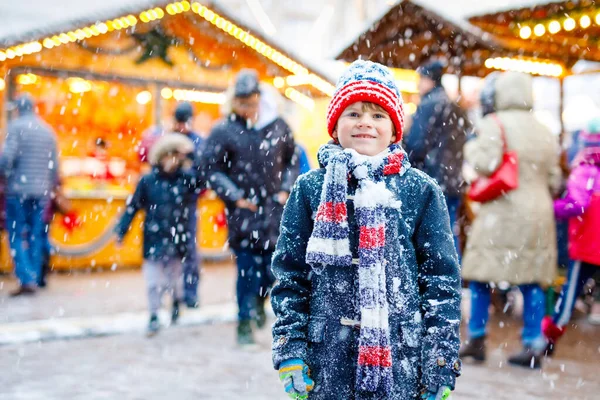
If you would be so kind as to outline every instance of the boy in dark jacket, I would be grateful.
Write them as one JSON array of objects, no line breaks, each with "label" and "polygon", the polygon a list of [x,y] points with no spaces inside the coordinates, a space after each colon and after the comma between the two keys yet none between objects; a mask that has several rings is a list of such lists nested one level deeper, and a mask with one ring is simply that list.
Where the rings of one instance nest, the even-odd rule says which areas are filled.
[{"label": "boy in dark jacket", "polygon": [[328,130],[334,141],[322,147],[318,156],[321,168],[302,175],[295,184],[284,211],[280,236],[273,259],[273,271],[278,281],[272,290],[272,303],[277,319],[273,327],[273,362],[290,398],[331,399],[436,399],[447,398],[462,367],[458,358],[460,313],[460,271],[443,194],[433,179],[410,166],[405,153],[397,143],[401,140],[404,118],[401,96],[390,71],[382,65],[366,61],[355,61],[341,77],[328,109],[327,120]]},{"label": "boy in dark jacket", "polygon": [[168,289],[172,293],[173,303],[171,322],[175,323],[179,316],[179,305],[183,298],[183,276],[182,265],[188,257],[196,251],[196,240],[189,227],[202,185],[196,175],[181,169],[188,153],[194,151],[194,146],[191,140],[180,134],[170,134],[159,139],[150,151],[149,159],[153,167],[152,171],[141,178],[134,194],[127,202],[127,208],[116,230],[118,244],[122,242],[136,213],[140,210],[145,210],[145,218],[143,230],[143,242],[144,262],[142,268],[147,285],[150,317],[148,334],[152,335],[158,332],[160,325],[157,314],[160,307],[163,293]]}]

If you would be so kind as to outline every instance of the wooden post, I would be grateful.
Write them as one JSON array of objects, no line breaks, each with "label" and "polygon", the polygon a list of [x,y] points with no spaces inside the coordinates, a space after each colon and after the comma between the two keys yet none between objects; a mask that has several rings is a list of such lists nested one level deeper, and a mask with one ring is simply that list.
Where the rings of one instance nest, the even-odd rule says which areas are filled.
[{"label": "wooden post", "polygon": [[565,129],[563,116],[564,110],[564,81],[565,77],[560,77],[559,80],[559,111],[560,129],[559,140],[561,147],[563,142],[565,134]]}]

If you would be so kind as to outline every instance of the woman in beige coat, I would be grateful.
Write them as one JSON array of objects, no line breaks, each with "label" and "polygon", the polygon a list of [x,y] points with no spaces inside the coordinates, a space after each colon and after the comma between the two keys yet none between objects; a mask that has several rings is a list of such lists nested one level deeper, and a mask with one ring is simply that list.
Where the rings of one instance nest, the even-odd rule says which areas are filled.
[{"label": "woman in beige coat", "polygon": [[541,355],[545,346],[540,328],[545,309],[545,295],[540,285],[551,284],[556,276],[557,258],[552,192],[560,183],[559,152],[557,138],[535,118],[532,112],[532,78],[528,75],[512,71],[488,77],[482,91],[482,106],[485,115],[480,124],[477,138],[465,144],[465,161],[481,176],[489,176],[500,166],[503,154],[501,130],[505,132],[508,149],[517,152],[519,165],[519,187],[495,200],[482,204],[470,231],[463,259],[462,275],[465,280],[470,281],[471,297],[471,317],[469,323],[469,338],[461,350],[461,357],[472,357],[482,362],[485,358],[485,338],[490,298],[489,282],[506,281],[513,285],[518,285],[524,296],[524,326],[522,337],[524,350],[508,359],[511,364],[537,368],[541,366]]}]

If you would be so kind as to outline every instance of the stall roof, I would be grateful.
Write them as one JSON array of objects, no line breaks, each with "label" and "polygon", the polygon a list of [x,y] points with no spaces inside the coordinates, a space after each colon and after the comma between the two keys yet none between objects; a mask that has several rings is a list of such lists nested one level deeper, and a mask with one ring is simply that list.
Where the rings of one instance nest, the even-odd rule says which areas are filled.
[{"label": "stall roof", "polygon": [[[24,3],[16,2],[0,2],[0,15],[2,15],[2,24],[0,24],[0,50],[25,43],[40,40],[45,37],[129,14],[136,14],[146,9],[156,7],[165,7],[173,1],[141,0],[104,0],[97,2],[90,2],[78,0],[30,0]],[[223,1],[205,1],[199,3],[212,9],[253,35],[307,69],[330,84],[334,79],[326,73],[286,48],[283,44],[271,38],[265,38],[260,34],[260,30],[248,21],[241,22],[235,15],[234,10],[228,10]]]},{"label": "stall roof", "polygon": [[[552,58],[562,60],[568,67],[572,67],[578,60],[600,61],[600,50],[597,46],[600,42],[600,27],[592,22],[599,10],[596,0],[576,0],[562,1],[541,2],[531,5],[525,5],[515,4],[511,9],[490,10],[469,18],[470,22],[484,30],[492,33],[507,47],[522,53],[530,53],[537,57]],[[550,22],[558,26],[558,31],[550,32]],[[581,20],[583,16],[587,16],[588,26],[582,25]],[[565,23],[570,18],[572,26],[567,29]],[[521,28],[528,30],[521,36]],[[534,32],[534,28],[540,29]]]},{"label": "stall roof", "polygon": [[426,60],[434,56],[443,55],[449,60],[449,72],[461,72],[468,75],[481,75],[480,68],[485,58],[494,52],[501,49],[501,45],[490,35],[457,16],[440,11],[439,3],[436,7],[430,7],[429,2],[418,0],[404,0],[392,7],[384,14],[375,19],[362,29],[362,34],[338,54],[336,58],[351,61],[360,57],[380,62],[392,67],[415,69]]}]

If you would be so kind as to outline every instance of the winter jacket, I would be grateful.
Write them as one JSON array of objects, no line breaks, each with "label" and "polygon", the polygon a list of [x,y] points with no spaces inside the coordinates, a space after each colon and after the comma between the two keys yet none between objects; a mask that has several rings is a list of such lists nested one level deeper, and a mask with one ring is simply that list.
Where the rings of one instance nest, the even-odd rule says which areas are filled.
[{"label": "winter jacket", "polygon": [[125,236],[136,213],[140,210],[145,211],[145,218],[143,226],[143,253],[144,259],[156,261],[194,256],[196,249],[196,238],[195,231],[190,228],[190,221],[194,216],[199,192],[203,189],[203,184],[196,176],[181,169],[171,175],[161,171],[158,167],[154,167],[151,172],[141,178],[132,197],[128,199],[126,209],[116,229],[117,236],[121,239]]},{"label": "winter jacket", "polygon": [[[226,204],[230,247],[234,249],[260,249],[273,250],[279,233],[279,224],[283,207],[274,196],[281,191],[289,192],[298,174],[298,167],[295,154],[295,145],[290,128],[280,117],[259,130],[249,128],[244,120],[234,113],[215,126],[206,142],[201,160],[204,175],[208,184]],[[257,204],[258,212],[236,208],[236,201],[243,198],[247,199]]]},{"label": "winter jacket", "polygon": [[572,171],[567,184],[567,192],[565,197],[554,202],[554,209],[557,217],[561,219],[569,219],[569,255],[571,259],[582,261],[600,266],[600,148],[585,150],[583,156],[579,157],[578,164]]},{"label": "winter jacket", "polygon": [[436,180],[446,195],[453,196],[460,196],[464,188],[464,182],[462,178],[461,171],[463,160],[463,147],[471,129],[471,125],[464,111],[455,103],[449,99],[443,87],[439,84],[423,97],[414,115],[410,131],[404,140],[404,146],[409,156],[412,166],[423,171]]},{"label": "winter jacket", "polygon": [[[533,102],[531,76],[519,73],[508,72],[500,75],[496,81],[495,107],[497,116],[504,128],[508,149],[516,152],[518,157],[519,187],[495,200],[482,204],[470,230],[463,258],[462,274],[464,279],[485,282],[507,281],[515,285],[532,283],[551,284],[556,276],[557,258],[555,224],[551,192],[559,189],[561,178],[559,163],[559,150],[557,138],[535,118],[531,111]],[[501,163],[503,153],[500,127],[492,114],[483,118],[478,129],[478,136],[465,145],[465,160],[481,176],[490,176]]]},{"label": "winter jacket", "polygon": [[[409,170],[403,175],[389,175],[384,178],[387,186],[401,204],[400,209],[387,209],[385,257],[389,315],[390,340],[392,344],[393,388],[390,396],[376,393],[364,398],[394,400],[417,398],[421,387],[434,388],[444,384],[453,387],[460,372],[460,363],[458,359],[460,311],[460,272],[451,232],[448,214],[442,192],[433,180],[407,164]],[[358,266],[352,268],[328,265],[316,273],[305,261],[307,244],[313,230],[314,218],[319,205],[325,170],[321,168],[308,172],[299,178],[286,205],[281,226],[281,234],[273,257],[272,270],[278,281],[271,292],[272,304],[277,319],[273,326],[273,360],[276,370],[281,362],[293,358],[300,358],[308,364],[316,386],[309,396],[311,400],[355,399],[355,380],[360,329],[347,323],[342,324],[342,319],[360,320],[358,306]],[[358,232],[352,197],[356,190],[356,180],[349,180],[347,209],[350,234],[350,246],[354,258],[358,258]]]},{"label": "winter jacket", "polygon": [[0,172],[5,174],[7,180],[6,196],[47,197],[58,181],[58,154],[56,137],[51,127],[32,112],[27,112],[9,123],[7,129],[7,134],[3,151],[0,155]]}]

